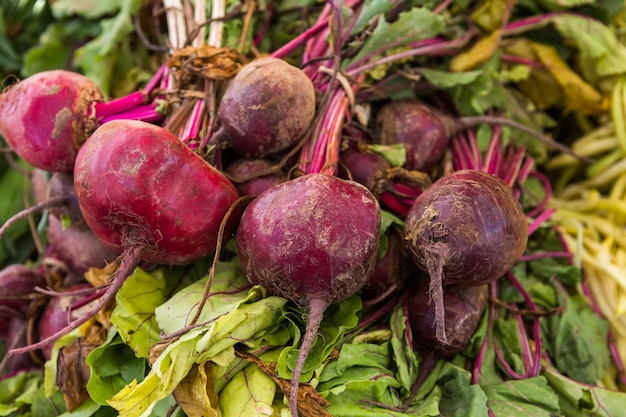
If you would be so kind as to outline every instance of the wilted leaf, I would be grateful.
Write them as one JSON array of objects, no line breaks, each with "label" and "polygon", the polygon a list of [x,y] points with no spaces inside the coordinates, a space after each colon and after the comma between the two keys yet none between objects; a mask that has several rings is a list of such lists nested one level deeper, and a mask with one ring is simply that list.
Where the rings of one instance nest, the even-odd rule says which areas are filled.
[{"label": "wilted leaf", "polygon": [[450,62],[450,70],[454,72],[464,72],[480,66],[493,57],[499,45],[501,38],[501,30],[498,29],[492,32],[478,41],[468,50],[453,57]]},{"label": "wilted leaf", "polygon": [[502,27],[505,20],[510,13],[510,10],[513,6],[511,1],[503,0],[483,0],[477,8],[469,15],[476,24],[486,31],[492,32]]},{"label": "wilted leaf", "polygon": [[255,366],[248,366],[243,371],[239,372],[229,381],[220,394],[219,406],[223,417],[268,417],[273,415],[274,411],[272,405],[276,391],[276,385],[272,379]]},{"label": "wilted leaf", "polygon": [[221,80],[225,80],[234,76],[243,66],[248,60],[236,50],[231,48],[220,48],[208,45],[197,46],[189,46],[175,51],[171,57],[167,60],[166,64],[171,67],[179,69],[183,74],[183,79],[188,71],[192,77],[199,75],[208,79]]},{"label": "wilted leaf", "polygon": [[91,326],[84,337],[78,338],[68,345],[62,347],[59,351],[57,359],[57,367],[56,382],[58,388],[63,394],[67,410],[71,412],[90,398],[86,385],[90,376],[90,369],[86,363],[86,358],[91,351],[102,344],[106,337],[106,330],[100,326]]},{"label": "wilted leaf", "polygon": [[192,367],[190,371],[182,381],[178,384],[173,393],[177,403],[183,410],[188,417],[219,417],[220,413],[217,407],[218,398],[213,388],[213,382],[210,378],[210,373],[208,373],[206,368],[207,364],[200,364],[200,365]]},{"label": "wilted leaf", "polygon": [[607,111],[608,105],[606,98],[590,85],[584,81],[581,77],[568,66],[553,47],[536,43],[532,43],[532,47],[539,61],[545,65],[562,90],[567,111],[579,111],[585,114],[597,114]]}]

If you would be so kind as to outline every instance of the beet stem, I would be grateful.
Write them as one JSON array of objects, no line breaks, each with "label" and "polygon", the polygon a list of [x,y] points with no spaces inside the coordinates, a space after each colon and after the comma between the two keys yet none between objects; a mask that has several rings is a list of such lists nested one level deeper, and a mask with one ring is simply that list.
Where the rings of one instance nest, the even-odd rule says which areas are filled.
[{"label": "beet stem", "polygon": [[65,327],[52,335],[36,343],[23,347],[17,349],[13,349],[8,352],[9,355],[13,355],[40,349],[46,346],[79,327],[93,317],[112,300],[139,262],[142,254],[144,250],[144,246],[135,246],[126,250],[116,261],[121,260],[119,267],[112,276],[111,283],[109,287],[102,296],[91,309],[80,317],[71,322]]},{"label": "beet stem", "polygon": [[290,389],[289,398],[290,409],[292,417],[298,417],[298,407],[297,407],[300,379],[305,362],[318,333],[324,312],[328,306],[328,301],[324,298],[311,298],[309,301],[309,309],[305,334],[300,349],[298,358],[293,372]]},{"label": "beet stem", "polygon": [[513,128],[528,134],[534,137],[543,143],[555,149],[573,156],[583,162],[588,163],[592,163],[592,159],[578,154],[565,145],[556,141],[526,125],[504,117],[484,115],[478,116],[467,116],[455,119],[456,127],[457,131],[482,124],[486,124],[501,125]]},{"label": "beet stem", "polygon": [[21,211],[6,221],[0,229],[0,239],[9,228],[20,220],[29,216],[36,213],[41,212],[45,210],[53,207],[57,207],[68,203],[68,198],[65,196],[58,196],[50,199],[46,201],[36,204],[28,208]]}]

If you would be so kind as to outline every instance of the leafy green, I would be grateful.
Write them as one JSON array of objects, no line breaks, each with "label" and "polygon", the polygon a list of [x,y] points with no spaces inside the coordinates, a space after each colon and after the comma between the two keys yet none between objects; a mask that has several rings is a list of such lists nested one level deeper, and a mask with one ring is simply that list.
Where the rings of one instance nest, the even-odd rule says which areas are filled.
[{"label": "leafy green", "polygon": [[253,365],[249,365],[243,371],[237,372],[220,393],[219,402],[221,412],[223,417],[256,417],[269,416],[273,415],[274,410],[272,406],[276,392],[276,385],[274,381],[257,367]]},{"label": "leafy green", "polygon": [[[358,313],[361,309],[361,300],[357,295],[330,306],[325,312],[318,334],[303,367],[302,376],[302,381],[310,379],[312,372],[316,370],[330,354],[348,331],[356,327],[359,321]],[[289,320],[297,324],[292,346],[284,348],[278,361],[276,369],[279,377],[289,378],[297,360],[299,352],[300,336],[300,329],[305,328],[300,309],[287,313],[293,317]]]},{"label": "leafy green", "polygon": [[148,273],[139,268],[135,269],[134,273],[128,278],[116,296],[116,305],[111,317],[111,322],[116,325],[121,337],[135,352],[138,357],[147,358],[150,347],[160,340],[160,331],[155,312],[156,308],[164,303],[173,291],[175,286],[179,285],[181,280],[180,274],[187,269],[174,269],[161,267]]},{"label": "leafy green", "polygon": [[86,362],[89,366],[91,371],[91,375],[86,387],[92,400],[101,405],[107,405],[106,401],[134,379],[141,380],[145,374],[147,365],[146,360],[141,357],[135,356],[135,352],[127,345],[123,341],[113,326],[108,333],[107,340],[100,346],[94,349],[86,358]]},{"label": "leafy green", "polygon": [[367,38],[355,56],[349,60],[349,65],[352,66],[360,65],[374,57],[380,55],[393,48],[402,45],[435,36],[445,28],[445,23],[443,18],[427,9],[417,7],[400,14],[399,18],[395,22],[389,23],[384,19],[380,19],[377,26]]},{"label": "leafy green", "polygon": [[[265,329],[273,325],[280,317],[280,311],[287,300],[277,297],[260,298],[260,293],[253,288],[249,292],[246,299],[226,313],[217,314],[208,322],[185,332],[178,338],[163,345],[162,350],[152,365],[152,369],[142,382],[132,381],[107,402],[125,416],[148,416],[157,403],[172,393],[194,365],[211,361],[221,365],[227,365],[234,360],[234,345],[240,342],[250,340]],[[223,305],[228,304],[230,296],[226,294],[214,294],[207,305],[207,310],[214,308],[218,311],[223,310]],[[226,299],[224,304],[222,298]]]},{"label": "leafy green", "polygon": [[487,405],[496,417],[502,417],[515,415],[552,417],[560,414],[560,409],[557,395],[551,389],[546,378],[539,376],[537,377],[506,381],[499,384],[481,386],[487,395]]}]

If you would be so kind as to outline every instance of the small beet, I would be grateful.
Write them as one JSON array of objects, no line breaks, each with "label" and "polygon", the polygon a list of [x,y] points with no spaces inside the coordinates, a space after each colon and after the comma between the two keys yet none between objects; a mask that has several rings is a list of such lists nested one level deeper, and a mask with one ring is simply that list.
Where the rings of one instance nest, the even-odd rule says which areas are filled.
[{"label": "small beet", "polygon": [[570,148],[538,132],[527,126],[508,118],[486,115],[455,117],[449,116],[419,100],[412,98],[406,98],[392,101],[382,106],[378,112],[376,119],[377,130],[380,142],[384,144],[404,144],[406,148],[406,161],[404,167],[409,170],[429,172],[437,165],[448,147],[451,137],[458,132],[481,124],[488,124],[508,126],[532,136],[543,143],[553,148],[572,155],[587,162],[588,160],[575,154]]},{"label": "small beet", "polygon": [[35,288],[39,286],[46,286],[45,278],[34,268],[20,264],[12,264],[7,266],[0,271],[0,306],[7,309],[25,312],[34,296],[37,294]]},{"label": "small beet", "polygon": [[515,264],[526,248],[527,240],[527,220],[519,203],[506,183],[496,176],[477,170],[460,170],[442,177],[417,197],[405,219],[405,236],[410,252],[419,268],[429,275],[431,292],[436,308],[438,339],[446,343],[443,311],[443,286],[452,284],[470,286],[487,284],[499,278]]},{"label": "small beet", "polygon": [[[255,159],[239,158],[229,164],[225,171],[235,182],[235,185],[241,196],[251,195],[255,196],[274,186],[286,181],[287,177],[279,170],[273,170],[275,164],[266,159]],[[273,172],[266,174],[262,173],[271,170]],[[243,181],[237,181],[243,178]]]},{"label": "small beet", "polygon": [[34,74],[11,87],[0,96],[0,133],[14,152],[31,165],[49,172],[58,172],[71,171],[79,148],[84,143],[95,126],[94,112],[96,103],[103,100],[103,95],[95,84],[88,78],[80,74],[63,70],[52,70]]},{"label": "small beet", "polygon": [[407,256],[404,244],[403,232],[396,228],[392,227],[387,230],[387,249],[383,256],[378,258],[375,267],[374,272],[362,289],[361,294],[365,300],[377,300],[381,297],[385,297],[392,293],[402,290],[405,286],[407,275],[411,268]]},{"label": "small beet", "polygon": [[415,99],[400,99],[391,102],[381,107],[376,118],[377,129],[379,133],[379,141],[383,144],[404,144],[406,148],[406,161],[404,167],[410,170],[429,172],[442,157],[447,148],[452,134],[452,130],[447,117],[434,109]]},{"label": "small beet", "polygon": [[72,225],[64,229],[60,220],[51,213],[48,217],[48,223],[47,234],[48,242],[54,252],[67,266],[69,273],[81,276],[91,268],[103,268],[109,263],[113,262],[121,253],[104,245],[91,230],[89,227],[80,227]]},{"label": "small beet", "polygon": [[443,295],[445,330],[448,343],[442,344],[437,333],[437,314],[436,307],[431,298],[428,279],[421,279],[414,290],[410,292],[405,299],[409,322],[415,343],[421,355],[418,375],[404,404],[405,410],[410,405],[437,360],[450,357],[460,353],[468,347],[472,337],[477,328],[487,306],[489,291],[489,285],[472,286],[456,285],[447,286]]},{"label": "small beet", "polygon": [[237,154],[249,158],[259,158],[286,150],[297,143],[311,124],[315,115],[316,100],[314,87],[312,82],[302,70],[278,58],[265,57],[249,62],[232,80],[219,104],[218,113],[221,125],[218,137],[223,135]]},{"label": "small beet", "polygon": [[371,152],[362,152],[354,148],[350,148],[341,153],[340,159],[341,163],[341,168],[340,173],[342,177],[349,178],[363,185],[376,194],[379,192],[380,184],[386,180],[386,176],[387,170],[391,168],[391,164],[384,157],[379,154]]},{"label": "small beet", "polygon": [[381,218],[380,209],[376,198],[363,186],[355,182],[343,180],[331,175],[314,173],[291,180],[271,188],[253,200],[244,212],[236,236],[238,256],[251,283],[264,286],[272,293],[286,298],[308,310],[306,329],[292,378],[289,396],[290,409],[293,417],[298,415],[297,399],[300,378],[306,358],[317,335],[323,313],[329,305],[344,300],[360,290],[372,274],[377,257],[378,240]]}]

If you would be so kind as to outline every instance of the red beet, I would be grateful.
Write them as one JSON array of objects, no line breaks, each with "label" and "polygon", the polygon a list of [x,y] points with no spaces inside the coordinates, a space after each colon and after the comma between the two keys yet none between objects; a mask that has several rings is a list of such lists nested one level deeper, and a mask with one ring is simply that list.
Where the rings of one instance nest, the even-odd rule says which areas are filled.
[{"label": "red beet", "polygon": [[154,263],[167,264],[186,264],[215,251],[220,223],[228,210],[238,197],[237,190],[221,173],[193,152],[170,132],[158,126],[143,122],[126,120],[117,120],[106,123],[96,130],[80,151],[77,158],[74,173],[74,181],[81,210],[86,221],[95,234],[106,244],[120,252],[131,247],[142,247],[142,260]]},{"label": "red beet", "polygon": [[266,57],[249,62],[232,80],[219,104],[218,113],[221,124],[220,130],[217,135],[219,141],[223,137],[239,155],[249,158],[264,157],[287,149],[297,143],[311,124],[315,115],[316,98],[313,84],[303,71],[278,58]]},{"label": "red beet", "polygon": [[40,72],[27,78],[10,88],[0,96],[0,132],[14,152],[33,166],[51,172],[71,171],[79,148],[85,141],[95,126],[93,115],[95,103],[103,99],[103,95],[95,84],[85,76],[73,72],[61,70]]},{"label": "red beet", "polygon": [[362,152],[356,149],[350,148],[341,153],[341,168],[340,172],[342,177],[350,178],[355,181],[363,185],[376,194],[380,193],[382,190],[381,184],[385,183],[387,179],[387,170],[391,169],[391,165],[382,155],[371,152]]},{"label": "red beet", "polygon": [[55,255],[67,265],[68,271],[71,275],[76,275],[76,279],[84,276],[84,274],[90,268],[102,268],[116,259],[120,253],[104,245],[88,227],[79,227],[72,225],[64,229],[59,219],[51,213],[48,217],[47,239]]},{"label": "red beet", "polygon": [[379,206],[375,197],[363,185],[324,174],[309,174],[275,186],[257,197],[244,212],[236,236],[239,257],[250,282],[266,287],[271,293],[287,298],[301,307],[308,309],[307,326],[293,374],[289,398],[292,416],[297,416],[297,396],[300,378],[305,360],[316,337],[324,311],[331,304],[345,299],[359,291],[371,276],[377,258],[378,240],[381,219]]},{"label": "red beet", "polygon": [[527,220],[520,205],[505,182],[493,175],[473,170],[460,170],[442,177],[415,200],[405,220],[405,236],[410,251],[419,268],[430,276],[430,291],[436,306],[437,337],[443,343],[447,343],[444,321],[443,285],[454,284],[470,286],[487,284],[499,278],[515,264],[524,251],[527,243]]},{"label": "red beet", "polygon": [[421,279],[414,290],[410,292],[406,298],[409,323],[416,346],[421,355],[420,370],[409,395],[404,404],[405,409],[409,406],[438,359],[450,357],[460,353],[467,348],[487,306],[489,291],[489,285],[472,286],[456,285],[447,286],[444,295],[444,316],[447,344],[442,344],[437,336],[436,313],[436,307],[431,299],[428,279]]},{"label": "red beet", "polygon": [[387,230],[387,249],[383,256],[378,258],[375,267],[374,272],[362,289],[361,293],[362,297],[369,302],[373,301],[379,301],[381,297],[386,298],[390,293],[394,293],[404,288],[410,269],[404,244],[404,239],[401,231],[396,228],[392,227]]},{"label": "red beet", "polygon": [[[161,264],[183,264],[192,262],[215,251],[221,224],[227,213],[238,198],[237,190],[220,172],[194,153],[175,136],[164,128],[144,122],[128,120],[114,120],[101,125],[79,151],[74,171],[74,182],[81,211],[86,222],[99,239],[113,249],[121,252],[119,266],[111,278],[111,285],[101,291],[101,295],[90,311],[47,338],[26,348],[33,349],[42,347],[88,320],[110,301],[140,260]],[[225,228],[225,235],[229,235],[239,215],[235,208]]]}]

